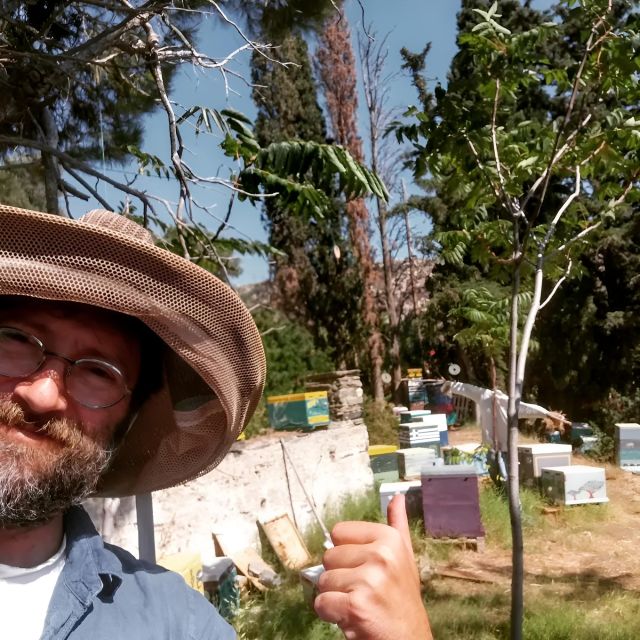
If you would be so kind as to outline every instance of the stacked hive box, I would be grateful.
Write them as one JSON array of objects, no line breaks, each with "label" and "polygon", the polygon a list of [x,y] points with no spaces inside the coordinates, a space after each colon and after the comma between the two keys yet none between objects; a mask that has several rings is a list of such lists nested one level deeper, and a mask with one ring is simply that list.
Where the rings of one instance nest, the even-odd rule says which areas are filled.
[{"label": "stacked hive box", "polygon": [[440,458],[437,458],[436,453],[433,449],[421,447],[414,447],[416,448],[397,449],[397,465],[399,476],[404,480],[419,479],[422,473],[439,463]]},{"label": "stacked hive box", "polygon": [[570,505],[608,502],[606,491],[605,469],[581,465],[571,465],[543,468],[541,479],[541,486],[543,494],[552,501],[561,504]]},{"label": "stacked hive box", "polygon": [[566,444],[544,443],[539,444],[534,444],[518,445],[518,454],[520,483],[524,486],[534,488],[539,488],[542,469],[547,467],[566,466],[571,465],[572,449],[571,445]]},{"label": "stacked hive box", "polygon": [[446,418],[445,414],[427,414],[420,416],[413,415],[409,417],[407,414],[414,412],[406,412],[401,415],[401,422],[399,426],[399,442],[400,448],[424,447],[433,448],[438,457],[440,454],[440,446],[448,441]]},{"label": "stacked hive box", "polygon": [[615,436],[614,434],[616,463],[622,467],[635,467],[640,465],[640,424],[634,423],[617,423],[615,426]]},{"label": "stacked hive box", "polygon": [[424,380],[420,378],[410,378],[406,379],[403,379],[401,387],[402,403],[406,405],[413,410],[419,410],[424,409],[427,402],[427,398]]},{"label": "stacked hive box", "polygon": [[423,417],[431,414],[431,410],[405,410],[400,412],[400,424],[406,424],[414,422],[421,422]]}]

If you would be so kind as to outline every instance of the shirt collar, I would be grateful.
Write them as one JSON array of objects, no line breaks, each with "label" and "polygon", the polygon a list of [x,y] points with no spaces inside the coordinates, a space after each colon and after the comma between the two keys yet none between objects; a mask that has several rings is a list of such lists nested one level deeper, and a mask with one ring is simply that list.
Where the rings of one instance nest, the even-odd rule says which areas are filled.
[{"label": "shirt collar", "polygon": [[105,548],[103,540],[97,532],[90,518],[84,509],[80,507],[73,507],[65,513],[64,522],[67,545],[65,568],[63,573],[66,585],[80,601],[87,605],[94,596],[108,596],[113,594],[122,581],[123,577],[122,567],[116,556]]}]

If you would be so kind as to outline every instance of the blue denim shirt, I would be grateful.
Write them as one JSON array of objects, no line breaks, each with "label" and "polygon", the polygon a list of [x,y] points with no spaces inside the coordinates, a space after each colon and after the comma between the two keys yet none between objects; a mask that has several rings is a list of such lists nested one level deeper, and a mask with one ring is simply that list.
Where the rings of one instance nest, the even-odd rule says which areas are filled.
[{"label": "blue denim shirt", "polygon": [[96,531],[87,513],[79,507],[74,507],[65,515],[66,561],[55,587],[49,607],[41,640],[125,640],[232,640],[236,638],[235,632],[221,617],[215,608],[200,594],[186,585],[181,577],[160,567],[140,561],[123,549],[104,543]]}]

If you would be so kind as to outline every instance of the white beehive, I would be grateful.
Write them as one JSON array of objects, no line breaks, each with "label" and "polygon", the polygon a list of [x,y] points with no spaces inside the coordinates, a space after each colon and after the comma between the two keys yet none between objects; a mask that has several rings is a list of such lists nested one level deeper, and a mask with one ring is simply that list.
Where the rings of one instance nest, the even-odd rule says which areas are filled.
[{"label": "white beehive", "polygon": [[541,488],[544,496],[556,503],[560,504],[571,505],[597,503],[607,503],[605,468],[601,468],[582,465],[569,465],[543,468],[541,479]]},{"label": "white beehive", "polygon": [[533,487],[538,487],[542,469],[548,467],[566,466],[571,465],[572,459],[572,448],[570,444],[543,443],[534,444],[518,445],[518,454],[520,483],[524,486]]},{"label": "white beehive", "polygon": [[436,455],[436,451],[430,448],[418,447],[413,448],[399,449],[396,451],[398,467],[398,473],[403,480],[418,479],[424,471],[436,465],[440,459]]},{"label": "white beehive", "polygon": [[417,423],[401,424],[398,430],[399,448],[409,448],[417,446],[422,446],[434,444],[440,445],[440,435],[438,429],[433,427],[425,427]]},{"label": "white beehive", "polygon": [[386,517],[388,504],[394,496],[401,493],[405,495],[407,512],[410,517],[421,517],[422,513],[422,494],[421,479],[409,481],[399,482],[382,483],[379,488],[380,506],[382,514]]}]

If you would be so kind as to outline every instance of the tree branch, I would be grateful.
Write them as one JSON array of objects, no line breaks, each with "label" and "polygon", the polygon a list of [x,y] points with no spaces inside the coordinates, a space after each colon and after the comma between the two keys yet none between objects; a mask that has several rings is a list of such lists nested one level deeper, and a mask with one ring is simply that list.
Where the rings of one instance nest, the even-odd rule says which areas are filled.
[{"label": "tree branch", "polygon": [[115,180],[95,169],[90,165],[77,159],[58,149],[49,146],[36,140],[28,139],[0,134],[0,144],[6,144],[10,146],[22,147],[34,149],[47,153],[59,159],[61,163],[65,165],[65,169],[72,167],[107,183],[119,190],[129,194],[137,198],[142,202],[144,209],[143,215],[145,220],[145,224],[147,224],[148,209],[155,214],[154,209],[147,194]]},{"label": "tree branch", "polygon": [[571,271],[573,262],[570,258],[567,267],[563,276],[557,281],[552,290],[544,301],[539,304],[538,310],[543,309],[551,300],[559,289],[562,284],[566,279]]}]

